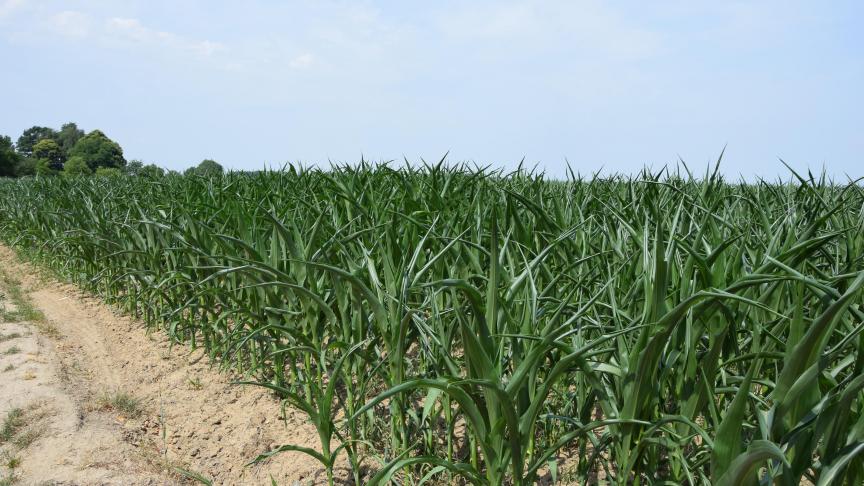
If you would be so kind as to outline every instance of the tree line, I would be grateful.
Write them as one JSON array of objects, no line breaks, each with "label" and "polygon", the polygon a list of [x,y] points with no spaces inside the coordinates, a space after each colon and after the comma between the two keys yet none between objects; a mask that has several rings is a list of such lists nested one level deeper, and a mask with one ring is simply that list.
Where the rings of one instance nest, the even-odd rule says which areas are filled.
[{"label": "tree line", "polygon": [[[85,133],[74,122],[64,124],[59,130],[42,126],[34,126],[24,131],[14,144],[9,136],[0,135],[0,177],[53,176],[59,175],[68,176],[118,176],[123,175],[153,177],[163,177],[167,171],[154,164],[146,164],[137,160],[126,161],[122,147],[98,129]],[[223,173],[223,167],[211,159],[205,159],[201,163],[186,170],[184,175],[214,176]]]}]

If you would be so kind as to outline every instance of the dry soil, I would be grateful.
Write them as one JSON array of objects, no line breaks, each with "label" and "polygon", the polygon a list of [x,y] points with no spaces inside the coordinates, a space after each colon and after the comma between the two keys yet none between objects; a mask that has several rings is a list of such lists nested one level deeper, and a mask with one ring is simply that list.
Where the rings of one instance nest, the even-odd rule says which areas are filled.
[{"label": "dry soil", "polygon": [[231,378],[217,371],[202,353],[183,346],[171,346],[162,332],[146,333],[143,325],[69,285],[56,282],[18,259],[10,249],[0,246],[0,317],[20,321],[20,307],[29,305],[30,321],[0,323],[0,421],[17,409],[19,426],[7,441],[0,440],[0,482],[13,477],[17,484],[101,485],[106,484],[191,484],[188,476],[197,474],[215,484],[270,484],[272,476],[279,484],[321,484],[325,472],[315,461],[300,453],[284,453],[262,464],[246,467],[246,463],[277,444],[290,443],[317,449],[317,435],[303,415],[290,413],[281,421],[279,402],[263,389],[231,384]]}]

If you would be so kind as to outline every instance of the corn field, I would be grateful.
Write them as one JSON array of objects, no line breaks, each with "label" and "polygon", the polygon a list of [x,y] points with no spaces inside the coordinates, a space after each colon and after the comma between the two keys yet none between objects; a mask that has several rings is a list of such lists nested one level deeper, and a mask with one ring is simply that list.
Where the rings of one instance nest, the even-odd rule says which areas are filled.
[{"label": "corn field", "polygon": [[214,363],[245,383],[269,388],[287,406],[305,414],[317,430],[321,445],[313,449],[287,444],[249,460],[263,461],[282,454],[307,454],[319,461],[331,485],[341,469],[355,484],[535,484],[541,477],[567,484],[864,484],[864,188],[856,183],[842,184],[792,173],[789,182],[730,183],[715,171],[696,178],[686,171],[554,180],[520,170],[509,174],[464,166],[428,165],[415,169],[363,164],[326,170],[291,167],[277,172],[233,173],[214,178],[174,175],[163,178],[39,178],[0,181],[0,237],[20,253],[168,334],[174,342],[205,350]]}]

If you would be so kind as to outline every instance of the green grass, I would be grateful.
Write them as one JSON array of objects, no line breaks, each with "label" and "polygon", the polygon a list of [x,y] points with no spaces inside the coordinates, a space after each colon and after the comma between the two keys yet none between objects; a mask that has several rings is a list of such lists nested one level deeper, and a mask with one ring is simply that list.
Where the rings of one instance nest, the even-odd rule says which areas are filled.
[{"label": "green grass", "polygon": [[0,444],[12,441],[15,436],[26,424],[25,415],[25,411],[20,408],[14,408],[8,411],[0,426]]},{"label": "green grass", "polygon": [[21,350],[18,346],[14,346],[14,345],[9,348],[8,348],[0,354],[7,355],[12,355],[17,354],[21,352]]},{"label": "green grass", "polygon": [[187,380],[189,385],[191,389],[196,390],[200,390],[204,387],[202,383],[201,378],[196,376],[197,377],[188,378]]},{"label": "green grass", "polygon": [[[8,444],[19,450],[25,449],[42,436],[45,431],[41,421],[46,415],[46,411],[42,406],[34,405],[25,409],[21,408],[14,408],[7,413],[0,426],[0,445]],[[12,456],[9,463],[16,463],[17,459]],[[15,469],[10,466],[9,469]]]},{"label": "green grass", "polygon": [[0,342],[2,342],[22,337],[23,336],[19,333],[16,332],[5,334],[0,334]]},{"label": "green grass", "polygon": [[17,432],[10,442],[12,444],[18,449],[21,450],[28,447],[42,436],[44,432],[44,429],[35,427],[28,427]]},{"label": "green grass", "polygon": [[8,299],[14,304],[15,309],[12,311],[4,311],[3,319],[9,322],[30,321],[34,322],[44,320],[42,313],[32,306],[28,299],[24,296],[20,281],[12,277],[5,271],[0,271],[0,280],[2,280],[2,287],[6,290]]},{"label": "green grass", "polygon": [[18,468],[20,466],[21,462],[20,458],[19,458],[15,456],[9,456],[6,460],[4,466],[10,470]]},{"label": "green grass", "polygon": [[191,470],[175,466],[172,468],[173,472],[190,481],[198,484],[202,484],[206,486],[212,485],[212,481],[201,474]]},{"label": "green grass", "polygon": [[143,409],[140,400],[127,392],[123,391],[115,391],[102,394],[97,400],[97,404],[100,409],[111,410],[130,418],[135,418],[141,415]]},{"label": "green grass", "polygon": [[346,458],[356,484],[464,481],[479,485],[532,484],[559,454],[574,458],[552,468],[580,485],[600,475],[613,484],[741,484],[757,480],[779,484],[859,484],[864,482],[864,299],[864,189],[859,185],[791,173],[789,181],[728,182],[714,172],[696,178],[686,171],[554,180],[523,171],[505,174],[461,166],[400,169],[362,165],[328,170],[290,168],[284,172],[236,173],[214,178],[171,176],[159,180],[35,178],[0,182],[0,237],[27,257],[168,334],[172,341],[203,349],[216,364],[274,392],[318,429],[319,443],[313,450],[288,443],[260,457],[296,450],[317,459],[332,484],[336,458]]},{"label": "green grass", "polygon": [[36,325],[40,332],[49,337],[57,337],[59,332],[48,322],[44,315],[33,303],[26,295],[24,291],[21,287],[21,282],[8,274],[8,271],[0,269],[0,288],[4,289],[6,293],[2,298],[9,300],[13,305],[13,310],[8,309],[2,305],[2,299],[0,299],[0,322],[28,322]]},{"label": "green grass", "polygon": [[21,461],[19,457],[5,450],[0,450],[0,463],[6,471],[0,471],[0,486],[10,486],[15,484],[19,481],[19,477],[16,472],[16,469],[21,466]]}]

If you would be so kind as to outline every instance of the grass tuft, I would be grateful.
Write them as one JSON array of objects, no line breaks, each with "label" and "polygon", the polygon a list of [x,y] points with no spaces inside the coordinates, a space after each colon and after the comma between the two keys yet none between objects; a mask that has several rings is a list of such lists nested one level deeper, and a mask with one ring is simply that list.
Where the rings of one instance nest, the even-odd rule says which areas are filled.
[{"label": "grass tuft", "polygon": [[0,426],[0,444],[11,441],[19,430],[26,425],[25,418],[25,413],[24,409],[16,407],[8,411],[6,416]]},{"label": "grass tuft", "polygon": [[129,418],[135,418],[141,415],[143,408],[140,400],[136,398],[132,395],[124,391],[105,392],[100,396],[97,401],[98,408],[117,412]]},{"label": "grass tuft", "polygon": [[11,333],[5,334],[0,334],[0,342],[2,342],[15,339],[22,337],[23,336],[19,333],[15,332]]},{"label": "grass tuft", "polygon": [[7,292],[2,296],[8,299],[12,304],[11,310],[0,304],[0,321],[5,322],[27,322],[35,325],[44,335],[54,338],[59,337],[59,333],[56,328],[47,320],[45,316],[33,303],[26,295],[19,280],[13,278],[5,272],[0,269],[0,284]]},{"label": "grass tuft", "polygon": [[19,449],[25,449],[43,435],[45,429],[40,421],[47,415],[48,411],[42,404],[34,404],[26,408],[14,408],[9,411],[0,426],[0,444],[10,444]]}]

